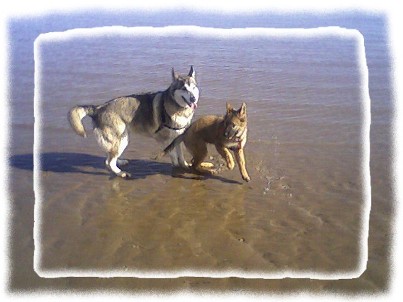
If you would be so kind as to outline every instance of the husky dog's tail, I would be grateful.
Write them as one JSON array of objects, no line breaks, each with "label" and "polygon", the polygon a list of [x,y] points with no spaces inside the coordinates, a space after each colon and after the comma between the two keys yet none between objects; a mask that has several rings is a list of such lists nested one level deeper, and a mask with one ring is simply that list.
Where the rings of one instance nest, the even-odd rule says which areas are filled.
[{"label": "husky dog's tail", "polygon": [[182,142],[184,138],[185,132],[174,139],[165,149],[154,158],[154,160],[158,160],[165,156],[166,154],[170,152],[178,145]]},{"label": "husky dog's tail", "polygon": [[96,112],[96,107],[92,105],[85,105],[81,106],[76,106],[71,109],[68,114],[68,119],[73,130],[79,135],[83,137],[86,137],[86,133],[83,125],[81,120],[87,115],[92,117],[95,116]]}]

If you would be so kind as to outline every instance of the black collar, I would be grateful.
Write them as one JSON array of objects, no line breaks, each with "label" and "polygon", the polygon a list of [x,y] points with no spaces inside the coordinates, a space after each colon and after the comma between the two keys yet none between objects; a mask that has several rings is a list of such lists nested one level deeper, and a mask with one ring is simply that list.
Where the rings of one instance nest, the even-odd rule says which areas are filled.
[{"label": "black collar", "polygon": [[157,129],[155,133],[156,133],[163,129],[164,127],[170,129],[170,130],[174,130],[176,131],[185,129],[187,126],[187,125],[183,127],[180,128],[172,127],[172,120],[169,114],[167,113],[164,105],[165,103],[164,92],[162,96],[163,100],[161,104],[161,120],[162,122],[158,129]]},{"label": "black collar", "polygon": [[166,111],[164,104],[163,102],[162,107],[161,118],[162,122],[162,126],[168,128],[172,130],[181,130],[185,128],[186,128],[187,125],[183,127],[179,128],[172,127],[170,124],[172,124],[172,120],[170,116]]}]

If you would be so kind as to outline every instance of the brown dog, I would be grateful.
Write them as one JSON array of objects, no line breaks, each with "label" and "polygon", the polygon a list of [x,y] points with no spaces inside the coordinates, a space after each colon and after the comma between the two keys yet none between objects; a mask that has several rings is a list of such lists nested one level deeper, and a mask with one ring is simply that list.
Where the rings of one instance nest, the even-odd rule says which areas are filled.
[{"label": "brown dog", "polygon": [[221,116],[209,115],[200,118],[196,121],[192,123],[190,127],[181,135],[172,141],[155,159],[161,158],[172,150],[183,141],[186,147],[193,157],[191,167],[195,172],[211,174],[216,174],[218,172],[211,163],[207,163],[203,162],[207,155],[207,144],[214,144],[218,152],[225,160],[229,169],[232,170],[235,165],[230,149],[233,151],[243,179],[247,181],[251,180],[245,166],[244,148],[247,138],[247,124],[246,105],[244,102],[238,110],[233,109],[231,105],[227,102],[226,107],[226,116]]}]

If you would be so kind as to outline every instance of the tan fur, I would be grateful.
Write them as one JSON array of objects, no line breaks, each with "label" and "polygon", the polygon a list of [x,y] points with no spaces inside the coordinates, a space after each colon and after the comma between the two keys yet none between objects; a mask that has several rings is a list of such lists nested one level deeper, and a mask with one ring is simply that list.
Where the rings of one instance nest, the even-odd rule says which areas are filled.
[{"label": "tan fur", "polygon": [[231,105],[227,102],[227,111],[225,116],[220,116],[210,115],[199,118],[197,121],[193,122],[186,132],[173,141],[157,158],[160,158],[181,142],[183,141],[187,149],[191,154],[193,158],[191,167],[195,172],[211,174],[215,174],[218,172],[211,163],[207,163],[203,162],[207,155],[207,144],[213,144],[218,152],[225,160],[229,169],[232,170],[235,165],[231,150],[235,153],[235,159],[238,164],[242,178],[246,181],[250,180],[245,164],[244,147],[246,142],[247,126],[246,105],[244,102],[239,110],[234,110]]}]

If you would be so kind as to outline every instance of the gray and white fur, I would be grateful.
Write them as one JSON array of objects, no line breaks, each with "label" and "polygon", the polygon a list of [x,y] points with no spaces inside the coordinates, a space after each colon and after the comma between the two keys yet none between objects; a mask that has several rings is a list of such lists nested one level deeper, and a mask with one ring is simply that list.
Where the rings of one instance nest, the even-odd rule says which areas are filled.
[{"label": "gray and white fur", "polygon": [[[172,83],[166,90],[154,93],[136,94],[116,98],[100,105],[86,105],[76,106],[69,111],[68,119],[73,130],[79,135],[86,137],[86,133],[81,120],[86,116],[92,117],[94,133],[99,144],[107,153],[106,164],[107,168],[120,177],[130,177],[129,173],[118,168],[128,162],[119,158],[126,148],[129,141],[129,133],[133,132],[152,137],[165,146],[178,136],[184,132],[191,122],[199,99],[199,91],[196,80],[194,69],[192,65],[187,76],[178,75],[172,68]],[[171,161],[174,166],[188,167],[183,155],[182,146],[178,144],[170,153]]]}]

